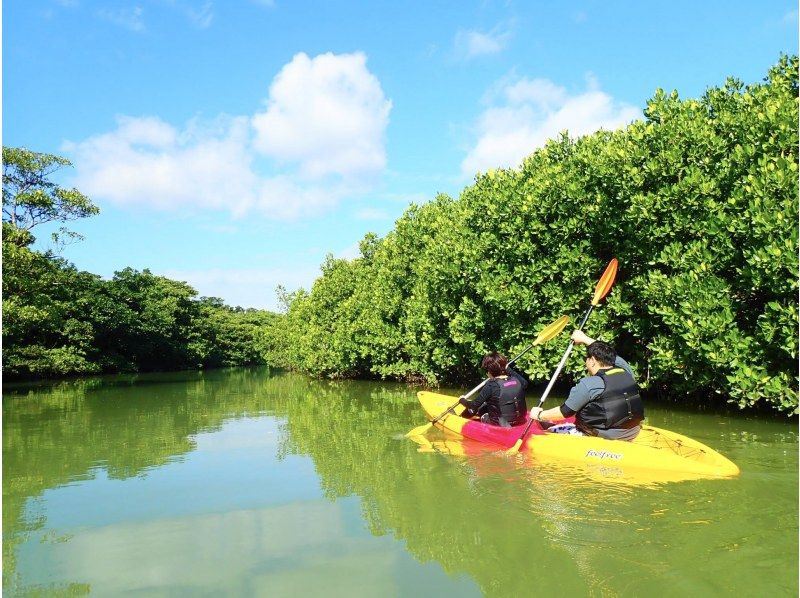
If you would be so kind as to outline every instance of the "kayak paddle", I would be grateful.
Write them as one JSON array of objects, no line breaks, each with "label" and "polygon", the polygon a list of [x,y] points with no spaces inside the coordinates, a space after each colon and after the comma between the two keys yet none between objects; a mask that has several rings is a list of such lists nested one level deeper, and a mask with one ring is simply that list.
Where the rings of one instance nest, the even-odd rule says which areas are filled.
[{"label": "kayak paddle", "polygon": [[[609,263],[605,271],[596,286],[592,300],[588,309],[584,315],[578,330],[582,330],[589,316],[593,310],[608,293],[613,285],[616,276],[618,265],[617,259],[613,258]],[[560,373],[574,346],[574,341],[571,340],[565,352],[539,401],[538,407],[542,406]],[[520,437],[511,448],[506,451],[509,454],[514,454],[518,452],[534,420],[531,418]]]},{"label": "kayak paddle", "polygon": [[[566,326],[569,320],[568,316],[563,316],[550,324],[542,330],[534,341],[522,352],[506,364],[511,365],[528,352],[533,347],[548,341],[558,335]],[[443,417],[454,409],[459,404],[461,398],[457,401],[433,420],[414,429],[407,433],[406,437],[416,436],[424,434]],[[462,397],[469,398],[479,390],[490,380],[486,379]]]}]

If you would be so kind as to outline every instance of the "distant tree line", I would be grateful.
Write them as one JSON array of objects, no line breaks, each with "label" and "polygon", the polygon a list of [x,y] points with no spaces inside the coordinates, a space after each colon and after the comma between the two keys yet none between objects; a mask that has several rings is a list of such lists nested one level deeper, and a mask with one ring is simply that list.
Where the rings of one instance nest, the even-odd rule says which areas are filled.
[{"label": "distant tree line", "polygon": [[[697,99],[682,100],[676,92],[657,91],[644,110],[644,118],[616,132],[602,131],[573,140],[564,135],[529,156],[518,169],[489,170],[454,199],[444,194],[421,206],[412,205],[383,239],[368,234],[361,243],[360,257],[350,261],[328,257],[312,289],[284,296],[288,311],[278,324],[273,360],[320,376],[422,378],[432,382],[476,377],[480,355],[494,349],[513,354],[525,347],[542,326],[564,313],[577,319],[586,307],[598,277],[611,256],[620,259],[620,274],[607,303],[592,316],[587,330],[611,342],[633,363],[647,387],[698,400],[718,397],[743,407],[762,404],[787,413],[798,412],[798,58],[783,56],[762,83],[747,85],[732,78]],[[532,351],[520,364],[534,379],[546,380],[567,343]],[[567,372],[579,376],[584,364],[578,351],[568,364]]]},{"label": "distant tree line", "polygon": [[[265,363],[266,331],[279,315],[266,311],[227,307],[220,299],[203,297],[187,284],[129,268],[116,272],[111,281],[78,269],[51,251],[35,251],[31,247],[35,239],[30,229],[46,222],[64,222],[100,212],[88,198],[75,189],[65,189],[49,180],[54,171],[70,164],[64,158],[17,148],[3,148],[3,154],[2,307],[3,375],[6,380],[111,372],[168,370],[256,364]],[[71,241],[78,235],[62,227],[52,240],[57,244]]]}]

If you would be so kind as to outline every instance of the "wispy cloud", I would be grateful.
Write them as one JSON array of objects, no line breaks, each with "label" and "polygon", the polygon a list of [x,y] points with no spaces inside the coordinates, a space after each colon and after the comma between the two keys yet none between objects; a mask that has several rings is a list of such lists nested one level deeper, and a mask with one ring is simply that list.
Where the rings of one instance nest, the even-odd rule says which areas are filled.
[{"label": "wispy cloud", "polygon": [[782,23],[791,25],[797,28],[798,20],[798,9],[794,8],[785,14],[782,19]]},{"label": "wispy cloud", "polygon": [[422,50],[421,54],[425,59],[429,59],[433,57],[438,53],[439,49],[438,45],[434,43],[430,43]]},{"label": "wispy cloud", "polygon": [[240,227],[230,224],[202,224],[198,226],[198,230],[203,230],[224,235],[234,235],[240,233]]},{"label": "wispy cloud", "polygon": [[287,175],[277,175],[260,180],[257,186],[255,200],[245,211],[254,211],[268,218],[285,220],[301,217],[318,217],[330,211],[355,189],[344,183],[318,183],[303,181],[295,177]]},{"label": "wispy cloud", "polygon": [[205,29],[211,26],[214,17],[213,4],[213,0],[156,0],[157,3],[183,15],[190,24],[199,29]]},{"label": "wispy cloud", "polygon": [[277,311],[278,307],[275,290],[279,284],[291,292],[300,288],[310,289],[314,281],[320,274],[319,268],[315,266],[305,268],[292,266],[285,268],[249,268],[235,269],[225,268],[200,270],[167,270],[156,273],[173,280],[184,281],[197,290],[200,296],[217,297],[224,297],[226,305],[240,306]]},{"label": "wispy cloud", "polygon": [[[65,142],[62,149],[74,158],[77,186],[92,197],[126,205],[143,205],[163,210],[223,210],[239,217],[255,212],[277,220],[322,214],[348,196],[363,192],[386,166],[385,134],[391,102],[385,98],[378,80],[366,69],[366,58],[363,54],[338,55],[328,54],[312,59],[300,53],[284,68],[271,84],[266,111],[252,116],[225,116],[203,121],[195,119],[179,128],[156,117],[119,116],[116,129],[75,142]],[[269,168],[263,164],[264,156],[270,159]]]},{"label": "wispy cloud", "polygon": [[210,1],[206,1],[201,5],[196,7],[192,5],[185,6],[184,10],[190,22],[195,26],[201,29],[206,29],[211,25],[214,16],[213,9],[213,3]]},{"label": "wispy cloud", "polygon": [[338,252],[335,256],[337,259],[351,260],[355,259],[361,256],[360,245],[359,243],[355,243]]},{"label": "wispy cloud", "polygon": [[532,79],[522,78],[504,83],[500,90],[500,97],[482,113],[476,127],[478,139],[461,164],[462,175],[471,177],[477,172],[491,168],[516,166],[528,155],[565,129],[573,136],[578,136],[602,129],[615,129],[640,117],[642,111],[634,106],[616,101],[609,95],[600,90],[595,78],[589,77],[586,91],[572,95],[563,87],[545,79]]},{"label": "wispy cloud", "polygon": [[496,54],[502,51],[507,47],[513,36],[512,31],[506,26],[498,26],[488,32],[484,32],[473,30],[461,30],[457,32],[454,42],[454,51],[457,58],[467,60],[486,55]]},{"label": "wispy cloud", "polygon": [[129,8],[122,8],[114,9],[104,8],[98,11],[97,15],[101,18],[131,31],[137,32],[141,32],[145,30],[143,15],[143,10],[141,6],[137,6]]},{"label": "wispy cloud", "polygon": [[572,20],[576,23],[585,23],[588,19],[588,15],[586,11],[582,10],[578,10],[572,13]]},{"label": "wispy cloud", "polygon": [[[157,11],[165,9],[179,12],[192,26],[201,29],[205,29],[211,26],[214,17],[213,4],[212,0],[161,0],[149,3],[148,13],[151,18],[157,18]],[[146,30],[144,15],[144,10],[140,4],[130,7],[111,8],[107,7],[101,8],[95,13],[99,18],[134,32],[142,32]],[[79,0],[55,0],[60,6],[71,8],[79,8]]]},{"label": "wispy cloud", "polygon": [[354,213],[354,217],[359,220],[385,220],[389,218],[389,215],[387,211],[379,208],[373,208],[369,207],[358,210]]}]

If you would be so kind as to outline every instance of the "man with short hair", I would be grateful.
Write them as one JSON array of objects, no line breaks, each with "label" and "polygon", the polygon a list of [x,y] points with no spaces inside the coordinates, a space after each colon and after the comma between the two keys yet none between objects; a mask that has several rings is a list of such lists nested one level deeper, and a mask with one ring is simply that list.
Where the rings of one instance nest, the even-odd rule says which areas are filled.
[{"label": "man with short hair", "polygon": [[640,424],[644,417],[644,407],[629,363],[617,355],[613,347],[607,343],[590,338],[579,329],[572,333],[572,341],[587,346],[586,367],[589,376],[583,378],[572,388],[567,399],[561,406],[546,410],[536,407],[531,410],[531,417],[543,423],[575,415],[576,428],[584,434],[610,439],[633,440],[641,429]]}]

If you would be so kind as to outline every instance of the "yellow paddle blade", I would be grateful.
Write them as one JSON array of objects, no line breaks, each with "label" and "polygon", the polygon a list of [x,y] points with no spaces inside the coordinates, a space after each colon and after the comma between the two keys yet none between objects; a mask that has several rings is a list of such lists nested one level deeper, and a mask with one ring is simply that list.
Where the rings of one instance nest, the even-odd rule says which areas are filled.
[{"label": "yellow paddle blade", "polygon": [[533,345],[538,345],[548,341],[558,335],[566,326],[569,321],[569,316],[562,316],[550,324],[541,331],[533,343]]},{"label": "yellow paddle blade", "polygon": [[518,439],[512,447],[506,450],[507,455],[508,454],[514,454],[518,453],[520,448],[522,444],[522,439]]},{"label": "yellow paddle blade", "polygon": [[609,263],[605,271],[601,277],[596,287],[594,295],[591,304],[596,307],[602,299],[607,295],[613,285],[617,273],[618,265],[618,260],[614,257]]},{"label": "yellow paddle blade", "polygon": [[417,427],[408,432],[405,436],[407,437],[418,436],[424,435],[431,427],[432,425],[430,422],[423,425]]}]

